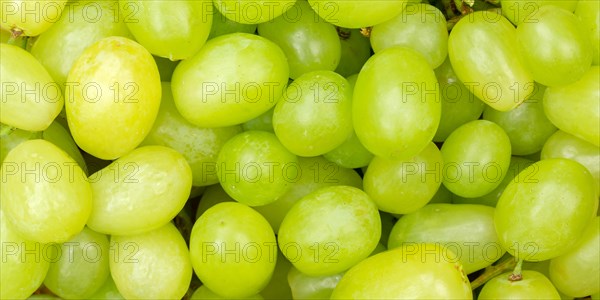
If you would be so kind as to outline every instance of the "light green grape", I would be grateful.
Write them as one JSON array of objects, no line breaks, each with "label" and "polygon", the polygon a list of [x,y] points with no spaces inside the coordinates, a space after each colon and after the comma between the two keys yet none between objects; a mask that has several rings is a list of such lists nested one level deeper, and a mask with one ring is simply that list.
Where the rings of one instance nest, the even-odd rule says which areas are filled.
[{"label": "light green grape", "polygon": [[495,227],[502,246],[512,255],[520,259],[530,261],[541,261],[562,255],[573,248],[596,213],[598,206],[598,196],[595,191],[594,181],[587,169],[578,163],[568,159],[557,158],[542,160],[531,165],[521,172],[534,173],[529,179],[519,182],[511,182],[505,189],[496,206],[495,217]]},{"label": "light green grape", "polygon": [[530,96],[534,90],[534,79],[521,60],[517,44],[517,31],[507,19],[497,13],[488,11],[477,11],[460,20],[453,28],[448,41],[448,51],[450,60],[456,74],[462,83],[478,98],[495,109],[501,111],[508,111],[516,107]]},{"label": "light green grape", "polygon": [[31,49],[31,53],[48,71],[51,76],[60,86],[64,90],[68,74],[74,63],[87,47],[105,37],[114,36],[132,37],[124,21],[119,15],[118,1],[84,1],[67,2],[65,9],[66,13],[62,15],[58,21],[37,38]]},{"label": "light green grape", "polygon": [[289,262],[281,252],[278,252],[276,265],[271,279],[268,285],[262,290],[260,294],[266,299],[280,300],[281,299],[292,299],[292,292],[290,286],[288,282],[287,277],[289,271],[292,267],[291,263]]},{"label": "light green grape", "polygon": [[316,156],[324,154],[341,145],[352,133],[352,87],[344,77],[332,71],[316,71],[302,75],[288,86],[281,101],[276,105],[273,115],[273,127],[276,135],[283,145],[294,154],[301,156]]},{"label": "light green grape", "polygon": [[276,201],[266,205],[252,207],[257,211],[263,215],[271,225],[276,233],[278,233],[281,223],[288,212],[299,199],[320,188],[328,186],[343,185],[352,186],[358,188],[362,188],[362,179],[354,170],[342,167],[319,156],[320,157],[298,157],[298,176],[294,181],[290,188]]},{"label": "light green grape", "polygon": [[212,24],[209,35],[208,39],[214,38],[220,36],[231,33],[237,33],[237,32],[253,34],[255,33],[257,28],[257,24],[242,24],[234,21],[222,15],[217,8],[213,6],[212,10]]},{"label": "light green grape", "polygon": [[458,127],[468,122],[478,119],[481,115],[484,109],[485,105],[482,101],[475,97],[463,83],[459,80],[454,71],[448,57],[446,59],[439,67],[434,70],[439,84],[441,103],[441,115],[440,122],[433,140],[437,142],[442,142]]},{"label": "light green grape", "polygon": [[379,157],[375,157],[369,165],[364,177],[364,190],[373,200],[381,211],[396,214],[405,214],[413,212],[426,205],[436,192],[442,183],[442,172],[443,162],[441,153],[434,143],[430,143],[423,151],[409,159],[394,161]]},{"label": "light green grape", "polygon": [[341,45],[335,27],[331,24],[324,21],[314,12],[306,1],[297,1],[295,5],[292,9],[295,13],[295,17],[292,19],[286,14],[278,17],[271,21],[259,24],[258,29],[258,34],[276,43],[283,51],[287,57],[290,70],[290,78],[295,79],[304,74],[314,71],[335,70],[340,60],[341,50]]},{"label": "light green grape", "polygon": [[526,100],[517,107],[507,112],[501,112],[496,110],[489,106],[486,107],[483,113],[483,119],[491,121],[502,127],[510,140],[512,155],[527,155],[539,152],[542,148],[545,142],[557,129],[545,115],[542,101],[545,87],[537,84],[534,93],[528,100]]},{"label": "light green grape", "polygon": [[224,144],[231,138],[242,131],[239,126],[234,126],[214,128],[201,128],[190,123],[182,117],[175,105],[172,94],[170,84],[162,82],[162,96],[159,111],[152,128],[141,145],[157,145],[166,146],[176,150],[184,156],[192,171],[192,182],[194,186],[204,186],[218,183],[218,178],[216,168],[218,154]]},{"label": "light green grape", "polygon": [[467,198],[453,195],[452,199],[452,203],[459,204],[480,204],[495,207],[504,190],[509,183],[514,182],[521,182],[530,180],[536,174],[535,170],[530,169],[528,172],[521,172],[535,162],[528,159],[514,156],[511,156],[510,163],[500,184],[492,191],[482,196],[474,198]]},{"label": "light green grape", "polygon": [[142,234],[123,236],[111,236],[109,254],[111,275],[120,293],[127,299],[181,299],[187,292],[192,276],[192,269],[189,252],[185,241],[175,226],[168,223],[160,228]]},{"label": "light green grape", "polygon": [[522,279],[518,281],[510,281],[509,278],[510,272],[499,275],[493,278],[484,285],[478,297],[478,300],[491,299],[540,299],[548,300],[553,299],[560,300],[561,298],[556,289],[552,284],[549,279],[539,272],[528,270],[524,270],[522,273]]},{"label": "light green grape", "polygon": [[4,124],[0,124],[1,139],[0,140],[0,164],[9,152],[14,148],[23,142],[28,140],[41,138],[41,132],[35,132],[27,131],[15,128]]},{"label": "light green grape", "polygon": [[400,0],[358,0],[354,1],[338,0],[310,0],[308,1],[315,12],[328,22],[340,27],[351,28],[360,28],[372,26],[388,20],[399,14],[405,5],[406,1]]},{"label": "light green grape", "polygon": [[380,52],[371,57],[365,64],[359,74],[355,85],[353,99],[353,121],[355,131],[360,141],[369,151],[377,156],[389,159],[407,159],[419,153],[431,142],[439,123],[441,111],[438,84],[431,66],[422,55],[410,49],[401,47],[393,47]]},{"label": "light green grape", "polygon": [[50,28],[53,24],[59,20],[67,1],[68,0],[3,0],[0,3],[0,27],[5,30],[9,31],[14,30],[21,32],[26,36],[37,36]]},{"label": "light green grape", "polygon": [[125,235],[138,234],[159,228],[173,219],[186,203],[191,189],[191,170],[184,157],[173,149],[161,146],[147,146],[138,148],[117,160],[89,177],[93,191],[93,209],[87,225],[92,229],[99,232],[114,235]]},{"label": "light green grape", "polygon": [[422,3],[408,3],[404,8],[401,13],[390,20],[373,26],[370,37],[371,45],[375,53],[388,48],[396,46],[404,46],[417,51],[423,55],[430,64],[432,68],[436,68],[442,64],[446,58],[447,54],[448,40],[448,31],[445,18],[441,11],[434,6]]},{"label": "light green grape", "polygon": [[597,66],[600,62],[600,54],[599,50],[600,46],[600,2],[596,1],[577,1],[577,6],[575,10],[575,14],[584,24],[589,30],[590,34],[590,39],[592,47],[593,53],[593,60],[592,64]]},{"label": "light green grape", "polygon": [[37,139],[23,142],[12,150],[5,158],[1,168],[2,186],[0,193],[2,200],[2,209],[8,222],[25,238],[43,243],[59,243],[67,241],[82,230],[92,210],[92,190],[85,174],[75,161],[59,148],[48,141]]},{"label": "light green grape", "polygon": [[270,21],[291,9],[296,2],[296,0],[277,0],[273,1],[257,0],[214,0],[214,5],[220,12],[224,16],[235,22],[245,24],[258,24]]},{"label": "light green grape", "polygon": [[367,166],[375,156],[364,147],[354,132],[352,132],[349,138],[336,148],[324,154],[323,157],[345,168],[359,168]]},{"label": "light green grape", "polygon": [[278,234],[278,245],[284,255],[300,272],[312,276],[324,276],[336,274],[346,270],[367,257],[376,247],[381,234],[381,223],[377,208],[368,195],[359,189],[348,186],[334,186],[321,188],[303,197],[288,212],[282,222]]},{"label": "light green grape", "polygon": [[190,1],[186,0],[164,1],[119,0],[122,15],[130,18],[125,23],[137,41],[151,53],[172,60],[181,60],[192,56],[204,45],[210,32],[212,21],[212,0],[196,0]]},{"label": "light green grape", "polygon": [[94,300],[125,300],[121,294],[117,288],[112,277],[113,276],[108,276],[102,286],[91,296],[87,299]]},{"label": "light green grape", "polygon": [[272,125],[274,111],[275,107],[272,108],[259,116],[244,123],[242,125],[243,130],[247,131],[254,130],[260,130],[269,132],[274,133],[273,124]]},{"label": "light green grape", "polygon": [[600,252],[600,217],[596,216],[590,223],[575,247],[571,251],[550,260],[549,271],[550,278],[552,282],[560,292],[573,297],[583,297],[600,292],[600,256],[598,255]]},{"label": "light green grape", "polygon": [[263,131],[246,131],[235,136],[225,143],[218,155],[217,162],[217,172],[221,186],[235,200],[251,206],[265,205],[275,201],[284,194],[298,177],[298,161],[296,156],[290,152],[282,145],[274,134]]},{"label": "light green grape", "polygon": [[277,258],[277,246],[275,236],[268,222],[258,213],[246,205],[235,202],[218,203],[206,211],[195,223],[191,234],[190,243],[191,260],[196,274],[201,281],[213,292],[223,297],[234,298],[248,297],[259,293],[269,282],[274,271]]},{"label": "light green grape", "polygon": [[382,252],[364,260],[346,272],[332,293],[331,299],[472,299],[473,297],[469,281],[454,253],[440,245],[432,244],[413,244]]},{"label": "light green grape", "polygon": [[329,299],[333,290],[343,275],[343,273],[325,276],[311,276],[304,274],[297,269],[293,267],[289,271],[287,278],[294,299]]},{"label": "light green grape", "polygon": [[535,81],[547,86],[559,86],[572,83],[581,78],[591,65],[593,56],[593,52],[588,33],[585,26],[573,13],[552,5],[546,5],[539,8],[536,12],[536,22],[522,22],[516,29],[519,51],[523,56],[523,60],[531,73]]},{"label": "light green grape", "polygon": [[220,184],[214,184],[216,185],[209,186],[201,197],[197,207],[195,218],[197,219],[207,210],[217,204],[223,202],[234,202],[235,200],[228,195],[223,189]]},{"label": "light green grape", "polygon": [[370,39],[362,35],[359,29],[351,29],[336,27],[341,45],[341,51],[339,63],[335,70],[339,74],[345,77],[359,73],[362,67],[371,55]]},{"label": "light green grape", "polygon": [[515,25],[518,25],[522,23],[536,23],[539,19],[538,15],[539,9],[543,6],[550,5],[559,7],[571,12],[573,12],[579,2],[587,2],[586,0],[582,1],[572,0],[501,0],[501,6],[502,14]]},{"label": "light green grape", "polygon": [[556,87],[549,87],[544,94],[543,102],[545,114],[552,123],[561,130],[584,140],[596,146],[600,147],[600,112],[596,109],[600,104],[600,66],[593,66],[584,74],[582,78],[572,84]]},{"label": "light green grape", "polygon": [[444,163],[442,171],[443,184],[453,193],[459,196],[472,198],[486,195],[499,186],[506,174],[510,163],[511,151],[511,146],[509,138],[501,127],[492,122],[485,120],[475,120],[461,126],[451,133],[442,146],[441,151]]},{"label": "light green grape", "polygon": [[576,161],[585,166],[594,178],[595,179],[596,191],[600,191],[600,149],[596,146],[589,143],[574,136],[559,130],[549,137],[545,143],[541,152],[541,159],[558,158],[567,158]]},{"label": "light green grape", "polygon": [[389,249],[400,247],[405,244],[426,243],[437,243],[442,245],[454,252],[462,265],[464,272],[469,274],[489,266],[503,256],[505,252],[500,245],[494,226],[494,209],[488,206],[464,204],[430,204],[410,214],[405,215],[396,222],[390,234],[388,245]]},{"label": "light green grape", "polygon": [[81,232],[71,239],[61,245],[57,245],[56,249],[57,261],[52,261],[44,282],[44,285],[55,294],[65,299],[89,299],[104,283],[109,275],[109,241],[107,236],[93,231],[86,227]]},{"label": "light green grape", "polygon": [[289,69],[285,55],[281,49],[274,43],[262,37],[244,33],[232,33],[209,40],[194,56],[180,63],[173,74],[172,81],[172,87],[175,103],[182,116],[193,124],[202,127],[223,127],[243,123],[256,117],[272,108],[279,100],[288,81]]},{"label": "light green grape", "polygon": [[[220,296],[216,294],[209,289],[205,286],[203,285],[196,289],[189,299],[191,300],[210,299],[229,299]],[[238,299],[257,299],[259,300],[264,299],[261,295],[257,294],[256,295],[250,296],[249,297],[237,298]]]},{"label": "light green grape", "polygon": [[[64,99],[61,90],[44,67],[28,52],[16,46],[2,43],[0,47],[0,89],[1,98],[0,105],[0,122],[21,129],[29,131],[41,131],[46,129],[59,114],[64,103]],[[4,5],[3,1],[0,5]]]},{"label": "light green grape", "polygon": [[159,110],[161,90],[159,73],[153,58],[145,48],[133,41],[122,37],[107,37],[91,45],[79,56],[68,75],[65,95],[67,119],[73,138],[81,149],[101,159],[115,159],[129,152],[138,146],[149,132]]},{"label": "light green grape", "polygon": [[[21,237],[9,223],[2,209],[0,212],[0,242],[2,246],[0,252],[2,259],[0,262],[0,299],[24,299],[31,295],[42,283],[48,271],[50,258],[44,251],[49,250],[47,245],[25,239]],[[2,196],[2,203],[10,200]],[[5,186],[3,181],[2,190],[4,190]]]}]

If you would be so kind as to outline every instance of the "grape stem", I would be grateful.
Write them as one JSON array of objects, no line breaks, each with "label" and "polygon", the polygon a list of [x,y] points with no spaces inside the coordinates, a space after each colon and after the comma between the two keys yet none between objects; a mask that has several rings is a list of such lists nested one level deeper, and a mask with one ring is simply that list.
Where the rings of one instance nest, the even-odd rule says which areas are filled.
[{"label": "grape stem", "polygon": [[511,281],[518,281],[522,280],[522,266],[523,260],[519,260],[516,265],[514,269],[512,274],[511,275],[510,274],[508,279]]},{"label": "grape stem", "polygon": [[[481,275],[471,282],[471,286],[473,290],[481,286],[491,279],[505,272],[515,269],[515,266],[518,264],[516,259],[513,257],[504,260],[495,265],[490,266],[486,267]],[[519,270],[520,272],[520,267]]]},{"label": "grape stem", "polygon": [[7,44],[8,44],[20,47],[24,49],[26,48],[27,42],[27,37],[20,38],[23,33],[22,29],[14,28],[11,30],[11,34],[8,40],[7,39]]}]

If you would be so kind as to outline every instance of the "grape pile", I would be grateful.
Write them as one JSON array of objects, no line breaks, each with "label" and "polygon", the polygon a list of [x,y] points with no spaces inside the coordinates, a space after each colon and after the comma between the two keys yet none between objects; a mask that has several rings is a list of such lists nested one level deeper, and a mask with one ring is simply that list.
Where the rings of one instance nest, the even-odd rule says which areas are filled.
[{"label": "grape pile", "polygon": [[0,0],[0,228],[0,299],[600,299],[600,1],[589,0]]}]

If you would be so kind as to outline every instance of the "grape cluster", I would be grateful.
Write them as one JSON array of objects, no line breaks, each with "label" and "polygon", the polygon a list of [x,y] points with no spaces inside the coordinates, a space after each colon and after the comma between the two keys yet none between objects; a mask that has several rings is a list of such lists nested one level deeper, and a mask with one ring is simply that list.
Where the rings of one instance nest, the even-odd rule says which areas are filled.
[{"label": "grape cluster", "polygon": [[594,0],[151,0],[0,0],[0,188],[0,299],[571,299],[582,297],[600,298],[600,53],[600,1]]}]

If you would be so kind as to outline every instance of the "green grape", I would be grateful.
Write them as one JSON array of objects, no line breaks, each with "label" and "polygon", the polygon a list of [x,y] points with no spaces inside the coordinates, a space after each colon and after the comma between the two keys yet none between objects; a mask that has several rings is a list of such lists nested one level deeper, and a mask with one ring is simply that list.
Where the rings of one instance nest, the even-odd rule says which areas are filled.
[{"label": "green grape", "polygon": [[0,130],[1,134],[0,145],[0,163],[4,161],[4,159],[9,152],[14,148],[23,142],[28,140],[41,138],[41,132],[35,132],[27,131],[8,126],[0,123]]},{"label": "green grape", "polygon": [[442,182],[441,169],[443,165],[442,155],[434,143],[430,143],[420,153],[409,159],[403,160],[390,160],[376,156],[371,162],[364,176],[364,190],[373,200],[377,205],[379,210],[394,214],[405,214],[413,212],[426,205],[435,194]]},{"label": "green grape", "polygon": [[190,123],[182,117],[175,105],[170,84],[163,82],[161,87],[162,95],[159,111],[152,128],[141,145],[158,145],[170,147],[183,155],[188,163],[192,171],[192,182],[194,186],[204,186],[218,183],[218,178],[216,170],[217,158],[218,154],[225,143],[231,138],[242,131],[239,126],[234,126],[214,128],[201,128]]},{"label": "green grape", "polygon": [[93,231],[85,227],[81,232],[68,241],[57,247],[57,261],[52,261],[44,282],[44,285],[55,294],[64,299],[87,299],[97,291],[103,284],[109,276],[109,241],[107,236]]},{"label": "green grape", "polygon": [[380,52],[374,55],[366,62],[358,76],[354,89],[353,102],[353,116],[354,128],[360,141],[369,151],[377,156],[389,159],[407,159],[421,152],[431,141],[439,123],[441,111],[438,84],[431,66],[422,55],[410,49],[401,47],[393,47]]},{"label": "green grape", "polygon": [[410,214],[405,215],[396,222],[390,234],[388,245],[389,249],[400,247],[405,244],[426,243],[435,243],[440,244],[454,252],[462,265],[464,272],[469,274],[489,266],[503,256],[505,252],[500,245],[494,226],[494,208],[482,205],[458,204],[430,204]]},{"label": "green grape", "polygon": [[77,59],[84,51],[89,46],[103,38],[113,36],[132,37],[124,21],[118,14],[118,1],[114,0],[104,1],[84,1],[67,2],[65,9],[66,13],[62,15],[54,25],[37,38],[31,49],[31,53],[48,71],[64,91],[68,74]]},{"label": "green grape", "polygon": [[341,50],[339,63],[335,70],[339,74],[345,77],[359,73],[362,67],[371,55],[371,48],[369,38],[362,35],[359,29],[351,29],[336,27],[341,45]]},{"label": "green grape", "polygon": [[191,187],[191,171],[183,156],[171,148],[160,146],[144,146],[136,149],[113,162],[108,166],[89,177],[94,196],[92,213],[88,221],[88,226],[92,229],[99,232],[114,235],[125,235],[138,234],[159,228],[173,219],[184,206],[189,195]]},{"label": "green grape", "polygon": [[500,184],[493,190],[485,195],[474,198],[467,198],[454,195],[452,198],[452,203],[459,204],[480,204],[495,207],[503,192],[507,185],[512,182],[521,182],[530,180],[536,173],[535,171],[531,169],[527,172],[521,172],[535,162],[534,161],[520,157],[512,156],[506,173]]},{"label": "green grape", "polygon": [[206,211],[195,223],[191,234],[190,245],[191,260],[197,276],[210,290],[223,297],[234,298],[248,297],[259,293],[269,282],[274,271],[277,257],[276,239],[272,229],[267,221],[258,213],[246,205],[235,202],[218,203]]},{"label": "green grape", "polygon": [[46,129],[59,114],[64,103],[64,99],[61,90],[46,70],[30,53],[19,47],[2,43],[0,47],[0,89],[1,98],[0,107],[0,122],[4,124],[28,131],[41,131]]},{"label": "green grape", "polygon": [[145,48],[133,41],[122,37],[107,37],[91,45],[79,56],[69,73],[65,92],[67,120],[74,139],[81,149],[101,159],[115,159],[131,151],[141,143],[150,130],[159,110],[161,90],[159,73],[153,58]]},{"label": "green grape", "polygon": [[251,120],[272,108],[279,100],[288,81],[289,69],[285,55],[277,45],[262,37],[244,33],[233,33],[209,40],[194,56],[181,62],[174,71],[172,81],[172,87],[175,103],[182,116],[190,122],[201,127],[220,127],[238,124]]},{"label": "green grape", "polygon": [[274,133],[273,123],[272,123],[275,106],[264,113],[255,118],[248,121],[242,124],[242,127],[244,131],[256,130],[260,130],[269,132]]},{"label": "green grape", "polygon": [[353,131],[350,136],[340,145],[334,149],[324,154],[323,157],[330,161],[335,163],[342,167],[349,168],[359,168],[367,166],[371,162],[374,157],[374,155],[365,148],[356,135],[357,134]]},{"label": "green grape", "polygon": [[320,17],[337,26],[349,28],[362,28],[372,26],[388,20],[399,14],[405,5],[406,1],[402,0],[358,0],[354,1],[336,0],[309,0],[311,7]]},{"label": "green grape", "polygon": [[511,151],[511,146],[509,138],[501,127],[492,122],[485,120],[475,120],[461,126],[451,133],[442,146],[441,151],[444,163],[442,174],[443,184],[453,193],[459,196],[472,198],[486,195],[499,186],[505,176],[510,163]]},{"label": "green grape", "polygon": [[[205,286],[200,286],[199,288],[195,290],[191,297],[189,299],[193,300],[208,299],[229,299],[220,296],[216,294],[209,289]],[[264,299],[261,295],[257,294],[252,296],[247,297],[237,298],[238,299],[257,299],[259,300]]]},{"label": "green grape", "polygon": [[600,104],[600,66],[593,66],[585,73],[581,79],[574,83],[568,85],[557,87],[549,87],[544,94],[543,102],[545,114],[552,123],[561,130],[584,140],[596,146],[600,147],[600,112],[597,108]]},{"label": "green grape", "polygon": [[385,49],[396,46],[404,46],[417,51],[423,55],[428,61],[432,68],[436,68],[442,64],[446,58],[447,54],[448,38],[448,31],[445,17],[440,10],[431,5],[422,3],[408,3],[400,14],[388,21],[373,26],[370,37],[371,46],[376,53]]},{"label": "green grape", "polygon": [[287,279],[287,275],[289,271],[292,267],[291,263],[289,262],[281,252],[278,252],[276,265],[271,279],[268,285],[262,290],[260,294],[266,299],[280,300],[283,299],[292,299],[292,292],[289,284]]},{"label": "green grape", "polygon": [[159,71],[161,82],[170,82],[172,78],[172,75],[175,69],[179,62],[180,61],[172,61],[167,58],[157,56],[153,56],[154,59],[156,64]]},{"label": "green grape", "polygon": [[212,9],[212,24],[208,38],[209,39],[228,34],[233,33],[243,33],[254,34],[257,28],[257,24],[242,24],[234,21],[222,15],[217,8],[213,6]]},{"label": "green grape", "polygon": [[145,233],[125,236],[111,236],[109,254],[111,275],[120,293],[127,299],[181,299],[187,292],[192,276],[192,269],[189,252],[185,241],[175,226],[171,222],[159,228]]},{"label": "green grape", "polygon": [[290,78],[295,79],[303,74],[315,71],[327,70],[331,71],[335,70],[340,60],[341,50],[341,43],[335,28],[332,24],[328,23],[323,20],[314,12],[306,1],[297,1],[295,5],[292,9],[295,13],[295,18],[290,18],[287,13],[272,20],[258,25],[258,34],[272,41],[280,47],[286,55],[290,69]]},{"label": "green grape", "polygon": [[588,32],[585,31],[585,25],[572,13],[556,6],[548,5],[539,8],[536,12],[536,22],[522,22],[516,30],[519,50],[523,56],[523,60],[530,71],[535,81],[547,86],[559,86],[572,83],[580,79],[591,66],[593,54]]},{"label": "green grape", "polygon": [[21,32],[26,36],[37,36],[50,28],[54,23],[58,21],[65,7],[67,0],[2,0],[0,3],[0,27],[5,30],[9,31],[14,30]]},{"label": "green grape", "polygon": [[545,115],[543,105],[542,98],[545,90],[544,86],[536,84],[534,94],[527,100],[522,103],[511,111],[503,112],[498,111],[489,106],[486,107],[483,113],[483,119],[494,122],[502,128],[510,139],[511,147],[511,153],[514,155],[527,155],[539,152],[542,148],[545,142],[557,129]]},{"label": "green grape", "polygon": [[329,299],[333,290],[344,274],[340,273],[326,276],[310,276],[302,273],[296,268],[292,267],[289,271],[287,277],[292,293],[293,299]]},{"label": "green grape", "polygon": [[477,11],[460,20],[453,28],[449,38],[448,51],[450,60],[456,74],[462,83],[478,98],[495,109],[501,111],[508,111],[516,107],[530,96],[534,90],[534,79],[520,58],[517,42],[517,31],[507,19],[497,13],[488,11]]},{"label": "green grape", "polygon": [[375,255],[364,260],[346,272],[332,293],[331,299],[469,299],[473,297],[468,279],[454,253],[440,245],[432,244],[413,244],[386,251]]},{"label": "green grape", "polygon": [[440,122],[433,140],[437,142],[443,142],[455,129],[468,122],[478,119],[481,115],[484,109],[485,105],[482,101],[475,97],[463,83],[459,80],[454,71],[448,57],[439,67],[434,70],[439,84],[441,99],[441,115]]},{"label": "green grape", "polygon": [[112,277],[113,276],[108,276],[102,286],[91,296],[87,299],[94,300],[125,300],[121,294],[117,288]]},{"label": "green grape", "polygon": [[278,245],[284,255],[298,270],[307,275],[314,276],[324,276],[336,274],[346,270],[367,257],[375,248],[380,238],[381,232],[381,222],[376,206],[366,193],[356,188],[348,186],[334,186],[321,188],[303,197],[288,212],[282,222],[278,234]]},{"label": "green grape", "polygon": [[59,243],[67,241],[82,230],[90,214],[92,207],[92,190],[85,174],[75,161],[59,148],[48,141],[37,139],[23,142],[12,150],[6,157],[2,165],[2,187],[0,191],[2,198],[2,209],[8,221],[24,238],[44,243]]},{"label": "green grape", "polygon": [[600,252],[600,217],[596,216],[590,223],[575,247],[571,251],[550,260],[549,271],[550,278],[552,282],[560,292],[573,297],[583,297],[600,292],[600,256],[598,255]]},{"label": "green grape", "polygon": [[508,279],[511,272],[501,274],[493,278],[484,285],[478,297],[478,300],[491,299],[542,299],[547,300],[554,299],[558,300],[562,299],[548,278],[536,271],[524,270],[522,273],[522,279],[518,281],[512,281]]},{"label": "green grape", "polygon": [[204,193],[201,198],[198,204],[195,217],[196,220],[207,210],[217,204],[223,202],[234,202],[235,200],[228,195],[223,189],[220,184],[214,184],[216,185],[209,186]]},{"label": "green grape", "polygon": [[297,0],[277,0],[273,1],[257,0],[215,0],[214,5],[220,12],[222,15],[235,22],[245,24],[257,24],[269,21],[285,13],[293,7],[296,1]]},{"label": "green grape", "polygon": [[541,154],[541,159],[558,158],[567,158],[578,162],[588,169],[595,180],[596,192],[600,191],[600,151],[598,147],[565,132],[559,130],[549,137],[543,147]]},{"label": "green grape", "polygon": [[151,53],[174,61],[188,58],[195,54],[205,43],[210,32],[212,21],[212,0],[200,0],[154,1],[132,0],[119,0],[122,15],[126,18],[125,23],[137,41]]},{"label": "green grape", "polygon": [[320,157],[298,157],[298,174],[289,189],[276,201],[266,205],[252,207],[257,211],[263,215],[271,225],[276,233],[278,233],[281,223],[288,212],[299,199],[320,188],[329,186],[342,185],[352,186],[358,188],[362,188],[362,179],[354,170],[342,167],[319,156]]},{"label": "green grape", "polygon": [[50,142],[57,146],[67,153],[70,157],[74,159],[87,175],[87,167],[82,155],[79,149],[67,129],[64,128],[59,122],[55,121],[56,122],[51,123],[49,127],[41,133],[41,138]]},{"label": "green grape", "polygon": [[316,71],[302,75],[289,85],[284,93],[283,99],[277,103],[273,116],[273,127],[276,135],[283,145],[294,154],[301,156],[316,156],[324,154],[341,145],[352,133],[352,87],[344,77],[332,71]]},{"label": "green grape", "polygon": [[[52,257],[47,256],[51,246],[28,240],[23,238],[8,222],[3,210],[0,210],[0,242],[1,246],[0,251],[2,258],[0,262],[0,299],[24,299],[31,295],[42,283],[47,273],[49,266],[49,262]],[[2,203],[9,201],[6,197],[2,196]],[[2,191],[5,187],[3,181]]]},{"label": "green grape", "polygon": [[503,16],[510,20],[513,24],[518,25],[522,23],[534,23],[539,21],[539,9],[544,6],[551,5],[559,7],[571,12],[573,12],[579,2],[588,2],[585,0],[581,1],[571,0],[501,0],[501,8]]},{"label": "green grape", "polygon": [[428,203],[428,204],[439,203],[452,203],[455,196],[442,184],[432,198]]},{"label": "green grape", "polygon": [[288,151],[279,141],[274,134],[263,131],[246,131],[235,136],[225,143],[218,155],[217,162],[217,172],[219,181],[224,190],[235,200],[251,206],[265,205],[275,201],[286,192],[299,175],[298,161],[296,156]]},{"label": "green grape", "polygon": [[600,2],[596,1],[577,1],[577,6],[575,10],[575,14],[584,24],[590,31],[590,39],[593,52],[593,60],[592,64],[597,66],[600,62],[600,55],[599,51],[600,45]]},{"label": "green grape", "polygon": [[557,158],[543,160],[535,163],[521,172],[526,174],[533,173],[531,177],[520,182],[511,182],[505,189],[496,206],[495,219],[495,226],[502,245],[510,254],[520,259],[530,261],[539,261],[549,259],[564,254],[572,248],[596,213],[598,206],[598,197],[594,189],[594,181],[587,169],[578,163],[568,159]]}]

